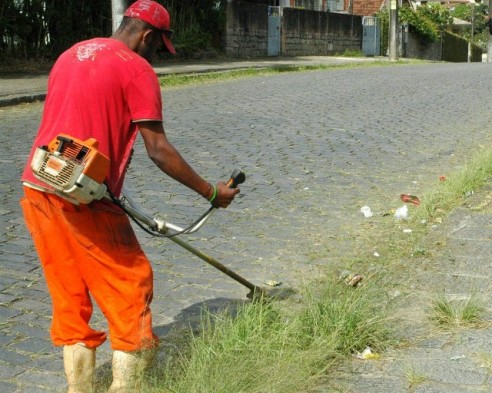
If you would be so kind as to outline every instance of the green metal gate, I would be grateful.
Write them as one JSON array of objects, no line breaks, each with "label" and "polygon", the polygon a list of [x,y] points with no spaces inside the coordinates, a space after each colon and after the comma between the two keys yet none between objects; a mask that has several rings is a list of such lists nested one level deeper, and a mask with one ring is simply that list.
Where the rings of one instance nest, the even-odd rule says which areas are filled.
[{"label": "green metal gate", "polygon": [[381,31],[379,23],[379,19],[376,17],[369,17],[365,16],[362,20],[363,28],[362,51],[367,56],[380,56],[380,41]]}]

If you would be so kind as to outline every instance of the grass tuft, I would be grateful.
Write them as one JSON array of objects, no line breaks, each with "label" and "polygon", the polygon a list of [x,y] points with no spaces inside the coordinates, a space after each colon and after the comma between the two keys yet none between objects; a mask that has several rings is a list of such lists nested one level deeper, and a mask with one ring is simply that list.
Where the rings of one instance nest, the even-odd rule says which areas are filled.
[{"label": "grass tuft", "polygon": [[425,374],[421,372],[416,370],[413,366],[409,366],[405,371],[404,374],[409,384],[409,388],[413,388],[417,386],[422,384],[428,380],[428,378]]},{"label": "grass tuft", "polygon": [[150,391],[167,391],[175,393],[186,393],[190,392],[213,393],[245,392],[252,393],[270,392],[295,393],[314,387],[321,377],[342,357],[370,346],[376,349],[384,349],[390,335],[384,310],[388,309],[388,303],[382,293],[376,287],[366,286],[352,288],[334,279],[323,283],[323,291],[306,293],[304,303],[294,307],[276,304],[252,303],[241,306],[235,315],[224,313],[217,315],[204,313],[200,333],[193,336],[185,354],[176,354],[167,373]]},{"label": "grass tuft", "polygon": [[445,180],[438,183],[435,188],[424,194],[421,199],[422,203],[415,213],[414,218],[417,221],[426,220],[429,222],[435,222],[440,220],[455,208],[461,205],[465,199],[469,196],[476,190],[485,184],[492,174],[492,149],[485,149],[476,154],[462,169],[448,176]]},{"label": "grass tuft", "polygon": [[484,312],[484,307],[476,296],[472,296],[464,300],[455,300],[453,301],[441,296],[433,302],[431,318],[440,328],[467,327],[479,327],[483,321],[480,315]]}]

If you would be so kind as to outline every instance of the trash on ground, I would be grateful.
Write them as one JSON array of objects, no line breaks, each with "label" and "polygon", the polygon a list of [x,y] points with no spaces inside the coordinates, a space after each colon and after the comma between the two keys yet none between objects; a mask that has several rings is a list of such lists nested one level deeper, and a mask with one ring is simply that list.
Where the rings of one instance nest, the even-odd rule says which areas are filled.
[{"label": "trash on ground", "polygon": [[347,285],[354,287],[356,287],[360,285],[363,279],[363,276],[359,274],[352,274],[354,275],[349,275],[345,281]]},{"label": "trash on ground", "polygon": [[452,362],[453,361],[463,359],[467,358],[466,357],[465,355],[457,355],[459,356],[455,356],[451,357]]},{"label": "trash on ground", "polygon": [[378,257],[381,255],[377,252],[374,252],[373,256],[374,254],[374,257]]},{"label": "trash on ground", "polygon": [[369,347],[368,347],[361,353],[357,353],[357,359],[366,360],[375,359],[379,359],[381,356],[379,354],[375,353],[373,353],[371,348]]},{"label": "trash on ground", "polygon": [[403,229],[403,233],[412,233],[412,229]]},{"label": "trash on ground", "polygon": [[395,209],[392,209],[389,211],[381,213],[381,215],[382,217],[393,216],[395,212]]},{"label": "trash on ground", "polygon": [[471,191],[467,191],[465,194],[466,199],[467,198],[471,197],[474,193],[474,192],[473,190],[469,190]]},{"label": "trash on ground", "polygon": [[408,194],[400,194],[400,198],[403,202],[407,203],[411,203],[416,206],[419,206],[420,204],[420,199],[416,196]]},{"label": "trash on ground", "polygon": [[373,215],[373,213],[369,206],[363,206],[362,208],[361,206],[360,212],[367,218],[372,217]]},{"label": "trash on ground", "polygon": [[282,283],[283,282],[278,282],[274,280],[266,280],[264,284],[272,287],[276,287],[281,285]]},{"label": "trash on ground", "polygon": [[394,214],[394,217],[397,219],[408,219],[408,209],[407,205],[404,205],[396,210]]},{"label": "trash on ground", "polygon": [[446,176],[442,175],[440,177],[439,175],[439,180],[442,182],[446,180]]}]

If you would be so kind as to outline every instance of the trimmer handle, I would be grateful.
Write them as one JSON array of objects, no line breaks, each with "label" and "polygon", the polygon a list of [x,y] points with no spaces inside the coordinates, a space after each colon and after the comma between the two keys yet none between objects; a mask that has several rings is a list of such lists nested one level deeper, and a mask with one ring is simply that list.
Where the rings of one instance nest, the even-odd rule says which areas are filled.
[{"label": "trimmer handle", "polygon": [[244,182],[246,178],[246,176],[244,172],[238,169],[235,169],[232,173],[230,178],[229,181],[225,184],[230,188],[235,188],[240,184]]}]

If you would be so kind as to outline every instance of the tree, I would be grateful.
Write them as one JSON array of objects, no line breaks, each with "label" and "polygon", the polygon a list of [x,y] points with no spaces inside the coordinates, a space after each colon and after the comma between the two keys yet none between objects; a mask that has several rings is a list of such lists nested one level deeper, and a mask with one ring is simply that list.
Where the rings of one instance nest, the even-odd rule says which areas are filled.
[{"label": "tree", "polygon": [[473,23],[473,28],[474,32],[472,40],[471,33],[471,26],[459,34],[468,40],[471,40],[476,44],[486,51],[489,37],[488,25],[486,19],[488,6],[481,3],[479,4],[461,4],[455,7],[451,11],[452,17],[458,18]]}]

